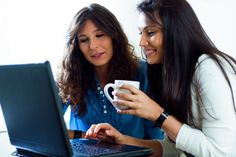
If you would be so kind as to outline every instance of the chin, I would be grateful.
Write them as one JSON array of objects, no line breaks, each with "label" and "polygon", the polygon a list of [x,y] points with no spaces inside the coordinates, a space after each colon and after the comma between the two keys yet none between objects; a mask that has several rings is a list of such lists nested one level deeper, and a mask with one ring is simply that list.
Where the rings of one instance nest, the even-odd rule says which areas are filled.
[{"label": "chin", "polygon": [[100,67],[104,66],[108,64],[108,62],[97,62],[92,64],[95,66]]},{"label": "chin", "polygon": [[153,60],[151,59],[147,59],[147,63],[151,65],[154,64],[158,64]]},{"label": "chin", "polygon": [[152,65],[153,64],[161,64],[162,62],[163,61],[159,58],[147,58],[147,60],[148,64]]}]

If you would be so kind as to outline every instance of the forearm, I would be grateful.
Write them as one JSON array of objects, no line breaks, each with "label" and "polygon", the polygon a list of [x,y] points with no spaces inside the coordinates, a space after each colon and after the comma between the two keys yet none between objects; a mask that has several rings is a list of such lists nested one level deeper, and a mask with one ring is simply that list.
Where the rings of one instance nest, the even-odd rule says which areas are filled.
[{"label": "forearm", "polygon": [[71,130],[67,130],[68,132],[69,139],[82,138],[84,138],[86,133],[82,132],[83,131]]},{"label": "forearm", "polygon": [[176,119],[176,118],[170,115],[169,115],[167,119],[163,122],[162,127],[162,128],[168,136],[169,137],[174,141],[176,141],[177,136],[179,132],[179,131],[183,124]]},{"label": "forearm", "polygon": [[[180,129],[183,124],[174,117],[175,116],[169,115],[167,119],[165,119],[161,126],[161,127],[168,136],[169,137],[174,141],[176,140],[178,133]],[[153,108],[152,113],[153,114],[150,114],[149,120],[153,121],[155,124],[157,120],[161,115],[161,114],[164,110],[164,109],[157,105]]]},{"label": "forearm", "polygon": [[162,147],[159,141],[155,140],[148,140],[140,139],[124,135],[124,139],[125,139],[123,144],[133,145],[136,146],[140,146],[144,147],[151,148],[155,154],[155,156],[161,156],[162,154]]}]

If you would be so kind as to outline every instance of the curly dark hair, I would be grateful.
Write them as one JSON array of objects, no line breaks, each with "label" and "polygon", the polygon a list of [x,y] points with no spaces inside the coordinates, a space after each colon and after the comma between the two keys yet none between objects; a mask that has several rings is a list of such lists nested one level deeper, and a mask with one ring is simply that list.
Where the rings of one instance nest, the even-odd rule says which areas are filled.
[{"label": "curly dark hair", "polygon": [[87,110],[85,102],[84,97],[89,89],[95,89],[96,85],[94,66],[86,60],[79,47],[78,39],[77,35],[79,31],[83,28],[86,21],[89,20],[93,22],[98,28],[111,37],[113,46],[113,55],[109,63],[109,68],[107,72],[108,76],[107,83],[112,82],[116,79],[134,79],[138,70],[138,59],[133,52],[134,48],[129,42],[127,37],[124,32],[120,24],[116,18],[109,10],[102,6],[98,4],[93,3],[87,7],[82,8],[74,17],[71,23],[67,33],[67,43],[65,47],[65,52],[59,72],[57,76],[57,84],[59,88],[59,93],[64,103],[70,101],[72,106],[74,107],[78,105],[78,115],[84,114]]}]

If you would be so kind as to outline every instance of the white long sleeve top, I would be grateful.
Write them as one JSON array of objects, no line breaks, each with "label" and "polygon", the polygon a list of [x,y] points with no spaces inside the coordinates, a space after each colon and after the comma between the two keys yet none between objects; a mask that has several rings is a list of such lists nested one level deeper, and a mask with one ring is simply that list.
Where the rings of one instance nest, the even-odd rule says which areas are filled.
[{"label": "white long sleeve top", "polygon": [[[199,59],[196,68],[192,84],[192,110],[194,118],[194,122],[195,126],[191,124],[184,124],[181,128],[177,136],[176,140],[176,144],[169,141],[168,138],[161,142],[163,149],[163,156],[167,157],[170,156],[184,156],[183,151],[191,154],[197,157],[236,157],[236,116],[235,105],[233,104],[232,95],[228,84],[218,65],[211,58],[206,55],[202,55]],[[233,92],[234,100],[236,105],[236,76],[232,69],[226,61],[222,60],[224,64],[224,68],[229,78]],[[196,94],[196,90],[199,90],[201,99]]]}]

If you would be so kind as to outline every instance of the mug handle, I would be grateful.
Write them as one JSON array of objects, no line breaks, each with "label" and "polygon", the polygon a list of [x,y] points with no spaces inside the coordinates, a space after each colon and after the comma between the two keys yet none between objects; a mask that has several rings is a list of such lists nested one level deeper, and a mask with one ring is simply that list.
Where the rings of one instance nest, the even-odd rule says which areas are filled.
[{"label": "mug handle", "polygon": [[109,96],[108,90],[110,87],[114,89],[115,91],[115,86],[116,88],[115,84],[111,83],[109,83],[105,85],[104,89],[104,93],[105,95],[112,104],[114,104],[112,102],[113,100],[110,95]]}]

